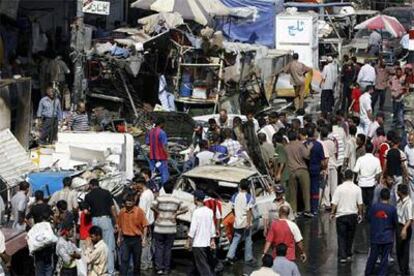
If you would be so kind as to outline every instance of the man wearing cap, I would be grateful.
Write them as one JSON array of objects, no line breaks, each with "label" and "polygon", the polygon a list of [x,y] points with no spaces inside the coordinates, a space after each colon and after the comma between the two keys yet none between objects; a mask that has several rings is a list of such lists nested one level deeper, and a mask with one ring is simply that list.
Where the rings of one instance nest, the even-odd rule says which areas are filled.
[{"label": "man wearing cap", "polygon": [[155,171],[156,169],[160,172],[161,176],[162,184],[166,183],[169,179],[168,160],[169,156],[168,151],[168,140],[166,132],[163,129],[165,125],[165,118],[157,118],[155,123],[155,127],[150,130],[146,137],[146,143],[150,148],[150,167],[151,171]]},{"label": "man wearing cap", "polygon": [[195,268],[200,275],[207,276],[211,276],[215,275],[213,266],[208,262],[211,258],[211,249],[215,249],[215,239],[216,231],[213,216],[213,211],[204,204],[205,195],[203,191],[197,189],[194,193],[194,201],[196,208],[193,213],[190,228],[188,235],[187,248],[192,250],[194,259]]},{"label": "man wearing cap", "polygon": [[334,90],[337,79],[337,69],[335,65],[333,64],[333,60],[331,56],[328,56],[327,60],[327,64],[324,67],[322,73],[322,79],[320,85],[321,90],[322,88],[321,101],[321,112],[324,113],[328,113],[332,112],[334,104]]},{"label": "man wearing cap", "polygon": [[279,210],[282,206],[286,206],[290,210],[289,212],[288,219],[293,221],[295,218],[293,211],[289,203],[286,201],[284,196],[285,192],[285,188],[282,185],[278,184],[280,185],[275,185],[274,190],[274,191],[276,198],[270,203],[265,205],[265,208],[263,214],[264,235],[267,236],[266,235],[271,224],[275,219],[279,219]]}]

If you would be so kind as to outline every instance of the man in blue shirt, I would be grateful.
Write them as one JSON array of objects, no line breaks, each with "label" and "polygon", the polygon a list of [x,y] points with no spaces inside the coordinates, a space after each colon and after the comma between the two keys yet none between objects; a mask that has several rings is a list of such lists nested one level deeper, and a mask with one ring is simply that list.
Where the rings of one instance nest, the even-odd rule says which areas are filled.
[{"label": "man in blue shirt", "polygon": [[62,118],[62,111],[61,104],[59,99],[55,97],[54,88],[50,86],[46,90],[47,95],[40,100],[38,109],[37,113],[37,117],[41,122],[41,127],[39,141],[40,144],[45,144],[49,143],[50,144],[54,142],[57,139],[58,123]]},{"label": "man in blue shirt", "polygon": [[375,275],[387,275],[388,257],[392,249],[398,220],[396,208],[389,204],[390,196],[390,192],[386,187],[380,191],[380,202],[373,205],[370,210],[368,216],[368,220],[370,224],[371,233],[370,234],[371,239],[370,252],[367,262],[365,271],[365,275],[374,275],[373,270],[379,255],[381,255],[381,260],[378,272]]},{"label": "man in blue shirt", "polygon": [[312,214],[316,215],[318,211],[319,204],[320,182],[320,177],[321,169],[326,168],[327,162],[322,144],[316,140],[315,133],[315,128],[311,126],[306,128],[306,133],[309,139],[305,143],[307,146],[311,146],[310,156],[309,163],[309,168],[311,184],[311,210]]}]

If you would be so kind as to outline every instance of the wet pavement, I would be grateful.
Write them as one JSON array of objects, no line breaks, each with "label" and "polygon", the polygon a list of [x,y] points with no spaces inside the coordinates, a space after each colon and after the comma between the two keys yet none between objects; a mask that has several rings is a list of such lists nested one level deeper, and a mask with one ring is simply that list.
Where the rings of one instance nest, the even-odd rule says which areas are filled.
[{"label": "wet pavement", "polygon": [[[319,216],[312,219],[299,219],[297,222],[304,239],[304,245],[308,258],[307,262],[304,264],[298,262],[299,269],[302,275],[314,275],[329,276],[333,275],[344,276],[349,276],[364,275],[364,271],[369,247],[368,238],[368,229],[369,225],[365,222],[358,225],[354,243],[354,253],[352,263],[343,264],[339,264],[337,260],[337,251],[336,230],[335,221],[330,221],[327,212]],[[192,266],[191,253],[183,251],[173,251],[173,269],[170,275],[184,276],[190,267]],[[248,275],[256,268],[244,265],[242,259],[231,266],[227,266],[221,275],[226,276],[233,276]],[[259,260],[257,265],[260,265],[260,260],[264,245],[264,239],[259,233],[255,236],[254,243],[254,256]],[[395,260],[389,267],[389,275],[397,275],[398,268]],[[414,269],[414,243],[412,239],[411,246],[411,254],[410,258],[411,268]],[[152,275],[150,270],[142,275]],[[395,249],[392,254],[395,255]]]}]

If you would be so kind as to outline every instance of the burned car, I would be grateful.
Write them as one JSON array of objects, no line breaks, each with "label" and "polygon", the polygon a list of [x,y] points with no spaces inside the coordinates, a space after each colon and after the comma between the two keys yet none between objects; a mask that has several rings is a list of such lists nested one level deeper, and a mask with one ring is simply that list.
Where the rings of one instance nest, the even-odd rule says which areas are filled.
[{"label": "burned car", "polygon": [[228,249],[230,242],[232,230],[232,218],[234,218],[230,201],[232,195],[238,191],[238,185],[242,179],[247,179],[250,184],[250,191],[256,203],[253,210],[253,233],[263,229],[263,224],[262,215],[266,205],[273,201],[275,197],[271,191],[271,187],[273,183],[270,177],[262,175],[253,167],[216,165],[210,165],[197,167],[183,174],[176,184],[173,194],[182,201],[189,211],[182,215],[178,216],[177,227],[177,235],[174,244],[175,249],[183,248],[187,239],[192,213],[195,207],[194,203],[193,194],[196,189],[200,189],[206,192],[208,196],[222,201],[222,213],[223,219],[221,227],[221,234],[218,246],[224,250]]}]

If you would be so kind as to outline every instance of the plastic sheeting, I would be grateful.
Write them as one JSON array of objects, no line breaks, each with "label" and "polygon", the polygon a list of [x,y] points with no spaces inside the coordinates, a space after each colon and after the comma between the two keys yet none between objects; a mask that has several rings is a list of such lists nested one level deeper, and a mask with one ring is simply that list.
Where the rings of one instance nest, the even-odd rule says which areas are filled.
[{"label": "plastic sheeting", "polygon": [[63,178],[72,176],[75,173],[72,171],[62,171],[58,172],[48,172],[30,173],[28,176],[28,181],[31,185],[33,192],[39,190],[43,191],[46,197],[50,196],[54,193],[62,189],[63,187]]},{"label": "plastic sheeting", "polygon": [[252,20],[242,20],[233,18],[228,22],[220,25],[224,34],[234,41],[237,40],[241,42],[255,43],[264,45],[269,47],[274,48],[275,44],[275,18],[277,13],[283,11],[283,0],[220,0],[226,5],[230,7],[254,7],[258,10],[258,14],[254,21]]}]

